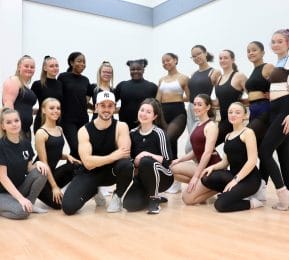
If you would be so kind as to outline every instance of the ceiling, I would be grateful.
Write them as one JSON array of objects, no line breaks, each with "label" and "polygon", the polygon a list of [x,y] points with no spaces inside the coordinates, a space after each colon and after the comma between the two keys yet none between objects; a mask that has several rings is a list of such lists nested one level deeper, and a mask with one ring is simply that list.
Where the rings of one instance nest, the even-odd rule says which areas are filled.
[{"label": "ceiling", "polygon": [[169,0],[121,0],[124,1],[129,2],[145,6],[153,8],[154,7],[159,5],[164,2],[166,2]]}]

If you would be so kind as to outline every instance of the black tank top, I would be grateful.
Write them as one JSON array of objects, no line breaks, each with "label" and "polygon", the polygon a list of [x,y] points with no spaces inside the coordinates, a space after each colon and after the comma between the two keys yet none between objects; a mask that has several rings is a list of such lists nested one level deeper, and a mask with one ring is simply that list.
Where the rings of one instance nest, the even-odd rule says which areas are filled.
[{"label": "black tank top", "polygon": [[27,88],[28,87],[21,87],[19,91],[18,95],[14,103],[14,109],[17,110],[20,116],[22,126],[22,130],[25,132],[29,132],[30,130],[30,126],[32,125],[33,119],[32,113],[32,109],[37,100],[36,96],[32,90]]},{"label": "black tank top", "polygon": [[265,63],[256,67],[255,67],[252,73],[246,82],[246,84],[245,85],[248,92],[255,91],[257,91],[268,92],[270,88],[270,81],[264,78],[262,74],[263,67],[267,64]]},{"label": "black tank top", "polygon": [[199,94],[206,94],[210,96],[213,88],[213,85],[209,76],[209,75],[213,69],[214,68],[210,68],[204,71],[196,71],[189,80],[188,85],[190,92],[190,102],[193,103],[195,97]]},{"label": "black tank top", "polygon": [[[244,165],[248,159],[247,154],[246,144],[240,139],[240,135],[246,130],[244,130],[237,136],[230,140],[228,139],[229,135],[225,141],[224,146],[224,152],[226,153],[230,167],[230,170],[233,175],[236,175],[241,169]],[[257,170],[256,166],[252,171],[257,171]]]},{"label": "black tank top", "polygon": [[90,122],[85,125],[85,127],[87,130],[89,137],[90,142],[92,146],[92,155],[97,155],[102,156],[107,155],[116,150],[117,149],[116,144],[116,137],[115,139],[116,132],[116,128],[117,120],[113,119],[111,125],[107,128],[102,130],[98,130],[95,126],[93,121]]},{"label": "black tank top", "polygon": [[[218,84],[215,89],[216,95],[218,99],[219,102],[221,119],[222,121],[227,119],[228,117],[227,115],[229,106],[234,102],[239,101],[242,95],[242,91],[240,91],[236,89],[231,85],[231,81],[233,77],[236,72],[234,72],[230,75],[229,79],[222,85],[219,85],[219,83]],[[220,83],[221,77],[219,81]]]},{"label": "black tank top", "polygon": [[[51,170],[53,171],[56,167],[60,159],[61,159],[64,145],[64,138],[62,133],[60,136],[56,136],[50,135],[48,131],[46,129],[42,128],[39,128],[45,131],[47,133],[48,137],[47,141],[45,142],[45,146],[47,157],[48,164]],[[38,156],[37,159],[35,160],[38,160]]]}]

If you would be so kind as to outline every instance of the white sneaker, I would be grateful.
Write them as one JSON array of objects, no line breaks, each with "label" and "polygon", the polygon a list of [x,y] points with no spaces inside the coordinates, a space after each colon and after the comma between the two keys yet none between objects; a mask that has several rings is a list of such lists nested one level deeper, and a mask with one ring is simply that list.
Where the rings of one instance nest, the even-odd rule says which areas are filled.
[{"label": "white sneaker", "polygon": [[181,184],[180,182],[176,181],[174,181],[172,185],[170,186],[171,187],[164,192],[174,194],[181,192],[182,191]]},{"label": "white sneaker", "polygon": [[37,207],[39,206],[32,205],[32,213],[37,213],[41,214],[49,212],[48,211],[48,210],[43,208]]},{"label": "white sneaker", "polygon": [[259,200],[255,198],[251,198],[250,201],[250,208],[252,209],[262,207],[264,206],[263,202],[262,202]]},{"label": "white sneaker", "polygon": [[98,191],[98,192],[94,197],[95,202],[97,206],[101,207],[106,205],[106,200],[103,195],[101,191]]},{"label": "white sneaker", "polygon": [[254,198],[260,201],[266,201],[266,184],[264,180],[261,180],[261,183],[259,188],[257,192],[249,197],[247,198],[251,199]]},{"label": "white sneaker", "polygon": [[103,196],[110,196],[113,192],[113,187],[111,186],[101,186],[98,188],[99,192],[101,192]]},{"label": "white sneaker", "polygon": [[108,207],[107,208],[107,212],[112,213],[121,211],[122,207],[121,197],[120,199],[116,193],[113,193],[113,195]]}]

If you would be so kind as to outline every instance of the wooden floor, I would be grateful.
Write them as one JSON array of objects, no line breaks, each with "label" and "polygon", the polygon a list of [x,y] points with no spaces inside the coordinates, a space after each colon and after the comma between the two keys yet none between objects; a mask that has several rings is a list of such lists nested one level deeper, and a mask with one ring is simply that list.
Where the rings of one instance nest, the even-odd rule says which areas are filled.
[{"label": "wooden floor", "polygon": [[51,210],[46,214],[32,214],[28,220],[18,221],[0,218],[0,259],[236,259],[289,259],[289,212],[272,211],[271,206],[276,199],[271,186],[267,203],[264,208],[234,213],[217,213],[211,204],[195,206],[185,206],[181,200],[181,194],[168,194],[169,201],[167,205],[163,205],[160,215],[148,215],[145,211],[134,213],[128,213],[124,211],[120,213],[106,213],[105,208],[96,207],[93,200],[89,201],[78,214],[71,216],[65,216],[62,211]]}]

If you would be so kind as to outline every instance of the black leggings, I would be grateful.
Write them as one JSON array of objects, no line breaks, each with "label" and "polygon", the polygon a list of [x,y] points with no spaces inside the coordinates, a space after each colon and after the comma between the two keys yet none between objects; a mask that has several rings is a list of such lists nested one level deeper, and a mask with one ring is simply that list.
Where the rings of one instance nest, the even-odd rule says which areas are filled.
[{"label": "black leggings", "polygon": [[[63,188],[66,185],[72,180],[73,176],[74,170],[76,167],[76,165],[69,163],[65,163],[67,164],[62,165],[54,170],[52,174],[59,188]],[[53,199],[53,195],[51,186],[49,182],[48,181],[39,195],[38,198],[39,199],[47,205],[55,209],[61,209],[61,204],[56,203]]]},{"label": "black leggings", "polygon": [[98,186],[108,186],[112,185],[116,183],[116,192],[119,197],[123,195],[129,185],[132,181],[133,175],[133,166],[130,159],[122,159],[117,161],[113,164],[102,167],[91,172],[84,169],[80,169],[73,178],[70,184],[64,194],[62,203],[62,207],[65,214],[70,215],[75,213],[90,199],[98,192]]},{"label": "black leggings", "polygon": [[[247,126],[253,130],[256,136],[257,141],[258,153],[260,156],[260,147],[263,139],[269,126],[270,114],[270,104],[269,100],[265,99],[261,99],[261,100],[254,101],[250,103],[249,110],[250,108],[250,114],[249,123]],[[260,160],[259,167],[259,171],[263,180],[267,183],[268,182],[269,174],[263,162],[263,160]]]},{"label": "black leggings", "polygon": [[78,130],[86,123],[77,123],[63,122],[62,125],[63,131],[66,139],[69,145],[70,149],[70,154],[74,157],[78,159],[80,159],[78,152],[78,136],[77,138]]},{"label": "black leggings", "polygon": [[138,169],[138,174],[134,178],[132,185],[127,192],[124,198],[123,203],[123,207],[129,211],[134,211],[141,210],[147,207],[150,196],[158,197],[159,192],[162,192],[168,189],[172,184],[174,179],[172,172],[163,166],[158,162],[150,157],[143,157],[140,162]]},{"label": "black leggings", "polygon": [[[270,125],[265,135],[261,144],[260,151],[260,160],[262,160],[266,169],[270,175],[276,189],[283,187],[285,182],[286,187],[289,188],[289,161],[288,157],[289,151],[289,136],[282,133],[284,127],[282,124],[283,120],[289,113],[289,95],[286,95],[271,102]],[[273,158],[273,153],[276,149],[278,157],[280,168],[280,170],[277,163]]]},{"label": "black leggings", "polygon": [[[217,211],[222,212],[230,212],[250,209],[250,201],[244,199],[256,193],[260,185],[260,178],[258,175],[258,171],[257,169],[252,172],[246,177],[242,180],[229,191],[220,194],[214,204]],[[202,184],[209,189],[219,192],[223,192],[224,188],[234,177],[230,171],[224,170],[217,170],[219,171],[214,171],[208,176],[204,176],[201,180]]]},{"label": "black leggings", "polygon": [[183,102],[173,102],[169,103],[162,103],[162,107],[166,123],[167,123],[167,127],[166,132],[171,144],[172,151],[173,155],[173,159],[176,159],[178,156],[178,139],[182,134],[186,127],[187,117],[187,115],[184,104]]}]

